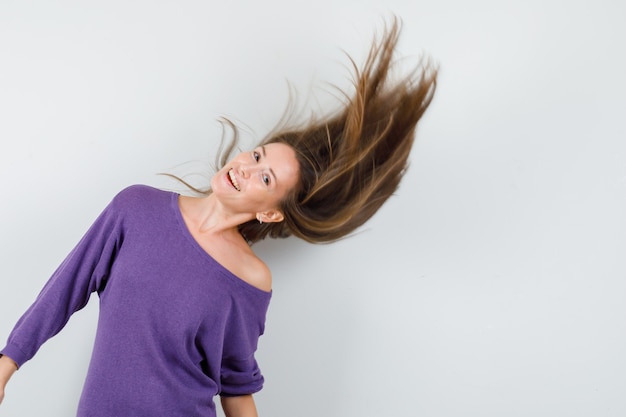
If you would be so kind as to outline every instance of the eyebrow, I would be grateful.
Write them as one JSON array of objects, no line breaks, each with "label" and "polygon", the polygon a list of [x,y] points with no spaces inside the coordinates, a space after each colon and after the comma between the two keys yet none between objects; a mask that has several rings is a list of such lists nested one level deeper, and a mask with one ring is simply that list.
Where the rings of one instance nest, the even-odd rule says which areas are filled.
[{"label": "eyebrow", "polygon": [[[277,177],[271,167],[269,170],[272,175],[273,176],[276,183],[278,182],[277,179]],[[261,148],[264,159],[266,156],[266,150],[264,145],[261,145]]]}]

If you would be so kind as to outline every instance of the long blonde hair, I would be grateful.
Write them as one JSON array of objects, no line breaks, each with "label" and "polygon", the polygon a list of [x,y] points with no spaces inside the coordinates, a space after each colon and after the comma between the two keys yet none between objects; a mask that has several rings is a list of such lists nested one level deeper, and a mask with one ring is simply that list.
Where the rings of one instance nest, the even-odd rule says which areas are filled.
[{"label": "long blonde hair", "polygon": [[[379,39],[374,41],[364,65],[361,69],[350,59],[354,69],[354,95],[347,97],[339,110],[325,117],[312,120],[300,126],[278,126],[258,144],[285,143],[294,149],[300,170],[299,183],[279,205],[284,217],[283,222],[259,224],[255,219],[239,225],[240,234],[251,244],[267,237],[284,238],[292,235],[313,243],[325,243],[337,240],[350,234],[372,217],[381,206],[396,190],[408,165],[407,161],[414,141],[417,124],[433,99],[437,80],[437,69],[427,63],[401,78],[393,79],[390,74],[394,64],[394,55],[400,33],[400,23],[396,18]],[[217,170],[226,165],[237,148],[239,133],[234,123],[227,119],[221,119],[225,133],[214,165]],[[167,173],[198,193],[209,194],[211,189],[202,190],[171,174]],[[233,134],[226,139],[227,130]]]},{"label": "long blonde hair", "polygon": [[[321,119],[311,121],[301,127],[283,128],[272,133],[262,140],[260,144],[283,143],[294,148],[300,167],[300,183],[283,201],[280,208],[284,215],[284,222],[261,224],[254,220],[239,226],[240,232],[251,244],[267,237],[282,238],[292,235],[313,243],[331,242],[350,234],[368,220],[396,190],[407,167],[407,160],[414,141],[417,124],[431,102],[436,88],[437,70],[427,63],[400,79],[392,79],[390,72],[394,64],[394,54],[400,34],[400,25],[395,19],[379,40],[374,41],[364,65],[361,69],[351,60],[355,70],[354,93],[337,112]],[[223,155],[222,162],[226,163],[227,157]]]}]

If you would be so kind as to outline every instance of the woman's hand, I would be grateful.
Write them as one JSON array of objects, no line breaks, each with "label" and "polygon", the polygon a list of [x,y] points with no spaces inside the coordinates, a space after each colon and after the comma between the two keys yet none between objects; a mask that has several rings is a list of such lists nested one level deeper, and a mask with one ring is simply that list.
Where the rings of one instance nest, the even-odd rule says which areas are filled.
[{"label": "woman's hand", "polygon": [[2,403],[4,396],[5,388],[7,383],[13,374],[18,368],[17,364],[10,358],[5,355],[0,356],[0,404]]}]

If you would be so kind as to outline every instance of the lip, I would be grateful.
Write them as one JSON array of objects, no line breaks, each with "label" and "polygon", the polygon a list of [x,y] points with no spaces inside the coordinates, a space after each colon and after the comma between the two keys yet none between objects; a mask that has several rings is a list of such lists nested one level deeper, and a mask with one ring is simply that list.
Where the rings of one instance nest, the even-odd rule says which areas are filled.
[{"label": "lip", "polygon": [[239,178],[233,168],[231,168],[226,172],[225,176],[225,180],[231,188],[232,188],[236,191],[239,192],[240,190],[236,188],[233,182],[232,180],[231,182],[230,173],[232,170],[233,174],[233,175],[236,181],[239,182]]}]

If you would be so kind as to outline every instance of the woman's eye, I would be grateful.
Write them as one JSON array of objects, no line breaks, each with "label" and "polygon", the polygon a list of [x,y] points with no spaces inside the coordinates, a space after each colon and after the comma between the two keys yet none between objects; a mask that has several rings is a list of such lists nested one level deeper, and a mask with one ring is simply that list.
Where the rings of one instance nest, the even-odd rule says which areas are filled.
[{"label": "woman's eye", "polygon": [[270,181],[270,180],[269,176],[264,174],[262,178],[263,178],[263,182],[267,185],[269,185]]},{"label": "woman's eye", "polygon": [[253,154],[254,159],[258,162],[260,158],[260,154],[256,151],[254,151]]}]

